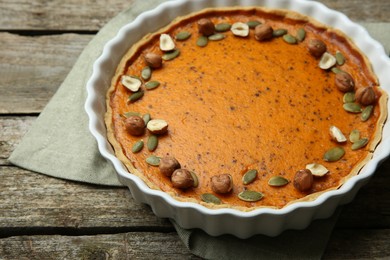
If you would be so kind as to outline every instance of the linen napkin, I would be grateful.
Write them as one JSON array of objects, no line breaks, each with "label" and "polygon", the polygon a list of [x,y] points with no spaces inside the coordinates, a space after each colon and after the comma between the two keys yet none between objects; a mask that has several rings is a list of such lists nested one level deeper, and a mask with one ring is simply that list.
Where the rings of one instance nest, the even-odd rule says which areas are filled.
[{"label": "linen napkin", "polygon": [[[87,46],[56,93],[10,157],[9,162],[32,171],[63,179],[95,184],[115,186],[123,186],[118,180],[113,166],[100,155],[95,140],[89,132],[88,127],[88,119],[84,109],[86,94],[85,85],[92,72],[92,65],[101,53],[104,44],[116,34],[121,26],[131,21],[142,12],[153,8],[163,1],[159,0],[136,1],[132,4],[132,8],[121,13],[114,18],[105,26],[99,32]],[[185,230],[171,220],[179,236],[187,247],[193,254],[209,259],[251,259],[255,258],[302,259],[320,259],[325,249],[333,228],[337,220],[340,210],[338,210],[331,219],[314,221],[307,229],[300,231],[287,231],[275,238],[259,235],[243,240],[230,235],[212,237],[200,230]],[[367,23],[363,25],[370,31],[372,36],[386,45],[388,51],[390,44],[389,24],[379,23],[371,24]]]}]

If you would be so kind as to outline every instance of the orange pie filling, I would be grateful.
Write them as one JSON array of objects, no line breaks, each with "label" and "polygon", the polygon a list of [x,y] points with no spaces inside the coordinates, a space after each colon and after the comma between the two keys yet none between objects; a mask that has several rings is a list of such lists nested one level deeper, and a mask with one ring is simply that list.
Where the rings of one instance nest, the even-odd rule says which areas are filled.
[{"label": "orange pie filling", "polygon": [[387,95],[381,89],[367,59],[346,36],[339,31],[325,26],[308,17],[289,11],[254,8],[230,8],[226,9],[208,9],[179,18],[157,32],[146,36],[129,50],[118,67],[107,95],[107,108],[106,121],[109,139],[118,157],[126,166],[131,174],[139,175],[151,188],[162,190],[179,200],[196,202],[212,208],[225,207],[247,210],[262,207],[282,208],[291,202],[314,199],[323,192],[340,187],[348,178],[357,174],[371,157],[376,145],[380,142],[382,127],[386,118]]}]

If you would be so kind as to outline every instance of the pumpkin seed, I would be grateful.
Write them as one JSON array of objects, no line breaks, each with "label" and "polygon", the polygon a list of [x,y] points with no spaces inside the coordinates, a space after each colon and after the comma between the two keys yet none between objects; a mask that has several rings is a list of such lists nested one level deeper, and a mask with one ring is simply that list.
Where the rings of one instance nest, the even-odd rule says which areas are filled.
[{"label": "pumpkin seed", "polygon": [[150,81],[145,84],[145,88],[148,90],[151,90],[157,88],[160,84],[160,82],[156,81]]},{"label": "pumpkin seed", "polygon": [[353,92],[348,92],[344,94],[343,99],[343,103],[353,103],[355,100],[355,93]]},{"label": "pumpkin seed", "polygon": [[306,169],[310,170],[313,176],[321,177],[325,175],[325,174],[329,172],[329,170],[324,166],[320,164],[316,163],[311,163],[313,164],[308,164],[306,165]]},{"label": "pumpkin seed", "polygon": [[217,41],[221,40],[225,38],[225,35],[221,33],[218,33],[214,34],[208,37],[208,40],[213,41]]},{"label": "pumpkin seed", "polygon": [[152,155],[148,157],[147,157],[145,161],[150,165],[153,166],[159,166],[160,162],[160,160],[161,158],[157,156],[153,155]]},{"label": "pumpkin seed", "polygon": [[344,149],[341,147],[335,147],[330,149],[324,154],[323,158],[325,161],[332,162],[337,161],[341,159],[345,153]]},{"label": "pumpkin seed", "polygon": [[155,135],[150,135],[147,141],[147,147],[149,151],[153,151],[157,148],[158,144],[158,137]]},{"label": "pumpkin seed", "polygon": [[255,179],[258,173],[258,171],[254,169],[250,169],[252,170],[248,170],[243,176],[242,180],[244,185],[246,185],[253,182]]},{"label": "pumpkin seed", "polygon": [[280,37],[286,34],[287,34],[288,31],[285,29],[277,29],[273,31],[273,37]]},{"label": "pumpkin seed", "polygon": [[166,53],[162,55],[162,59],[166,61],[172,60],[179,56],[180,55],[180,51],[179,49],[175,49],[175,50],[168,52],[166,52]]},{"label": "pumpkin seed", "polygon": [[190,39],[191,33],[187,31],[182,31],[178,33],[175,37],[176,40],[180,41],[184,41],[188,39],[189,37]]},{"label": "pumpkin seed", "polygon": [[221,204],[221,200],[217,197],[214,195],[210,193],[205,193],[201,195],[202,202],[203,201],[207,203],[220,204]]},{"label": "pumpkin seed", "polygon": [[362,112],[361,117],[361,121],[367,121],[370,117],[373,111],[373,107],[374,109],[373,105],[368,105],[370,106],[365,107]]},{"label": "pumpkin seed", "polygon": [[350,142],[354,143],[358,141],[360,138],[360,134],[359,130],[355,129],[353,130],[352,130],[349,136],[349,138]]},{"label": "pumpkin seed", "polygon": [[345,72],[344,71],[336,67],[332,67],[331,70],[333,73],[337,74],[341,72]]},{"label": "pumpkin seed", "polygon": [[142,116],[143,120],[145,123],[146,126],[148,123],[151,119],[151,116],[148,112],[147,114],[145,114]]},{"label": "pumpkin seed", "polygon": [[360,139],[352,144],[351,149],[353,150],[357,150],[361,148],[362,148],[367,145],[368,141],[368,138],[363,138],[361,139]]},{"label": "pumpkin seed", "polygon": [[360,105],[356,103],[345,103],[343,106],[344,110],[346,110],[348,112],[354,113],[358,113],[362,112],[362,109]]},{"label": "pumpkin seed", "polygon": [[227,23],[220,23],[215,25],[215,30],[218,32],[225,32],[230,30],[231,26],[231,24]]},{"label": "pumpkin seed", "polygon": [[137,153],[141,151],[143,149],[144,145],[144,144],[143,140],[140,140],[136,142],[132,147],[132,151],[133,153]]},{"label": "pumpkin seed", "polygon": [[342,65],[345,63],[345,59],[342,53],[338,51],[337,51],[335,55],[336,60],[337,64],[341,66]]},{"label": "pumpkin seed", "polygon": [[131,111],[130,112],[126,112],[125,111],[124,116],[127,118],[131,116],[138,116],[142,115],[138,112],[135,112]]},{"label": "pumpkin seed", "polygon": [[198,177],[197,176],[195,172],[191,171],[190,172],[190,173],[194,181],[193,187],[198,187],[199,183]]},{"label": "pumpkin seed", "polygon": [[291,44],[297,44],[297,39],[293,36],[289,34],[285,34],[284,36],[283,34],[283,39],[286,43]]},{"label": "pumpkin seed", "polygon": [[299,28],[297,31],[296,39],[300,42],[302,42],[305,38],[306,34],[306,30],[305,32],[304,28]]},{"label": "pumpkin seed", "polygon": [[201,47],[205,47],[208,43],[208,38],[205,36],[201,36],[197,39],[197,43],[196,41],[197,46]]},{"label": "pumpkin seed", "polygon": [[129,102],[134,102],[138,100],[143,97],[144,93],[144,91],[140,91],[136,92],[130,95],[128,99]]},{"label": "pumpkin seed", "polygon": [[250,29],[253,29],[257,26],[261,24],[261,22],[254,20],[250,21],[249,20],[246,24],[248,25]]},{"label": "pumpkin seed", "polygon": [[289,183],[289,180],[281,176],[274,176],[270,178],[268,182],[269,185],[272,186],[278,187],[286,185]]},{"label": "pumpkin seed", "polygon": [[261,200],[264,196],[261,192],[254,191],[248,190],[247,190],[240,192],[238,195],[239,199],[249,202],[253,202]]},{"label": "pumpkin seed", "polygon": [[147,66],[143,68],[141,72],[141,75],[142,79],[146,80],[146,81],[150,79],[152,74],[152,71],[150,67],[148,66]]}]

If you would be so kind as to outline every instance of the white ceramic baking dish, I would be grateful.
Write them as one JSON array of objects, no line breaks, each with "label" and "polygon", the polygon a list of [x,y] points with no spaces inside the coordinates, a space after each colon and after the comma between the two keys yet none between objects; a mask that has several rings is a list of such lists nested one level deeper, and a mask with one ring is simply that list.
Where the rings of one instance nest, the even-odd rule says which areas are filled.
[{"label": "white ceramic baking dish", "polygon": [[89,127],[98,144],[99,149],[102,155],[113,163],[121,182],[129,187],[134,199],[138,202],[150,205],[153,211],[158,217],[174,219],[179,225],[185,228],[199,228],[211,235],[232,234],[240,238],[247,238],[256,234],[264,234],[270,236],[275,236],[288,229],[305,229],[313,220],[330,217],[338,206],[350,202],[361,187],[371,178],[380,162],[390,154],[390,123],[386,123],[383,130],[383,138],[374,153],[372,160],[361,170],[360,174],[350,179],[339,189],[326,192],[313,201],[293,203],[281,209],[272,209],[262,208],[248,212],[243,212],[232,209],[209,209],[199,204],[177,201],[162,191],[150,189],[141,179],[129,173],[122,163],[115,156],[113,150],[106,137],[106,130],[104,122],[104,115],[106,111],[105,95],[119,61],[132,44],[138,41],[141,37],[162,27],[178,16],[183,15],[209,7],[232,6],[264,6],[273,8],[288,9],[313,17],[322,23],[339,29],[349,36],[366,55],[371,62],[382,87],[388,94],[390,90],[390,78],[388,74],[390,70],[390,62],[382,46],[370,37],[365,29],[349,20],[345,15],[330,9],[318,2],[301,0],[199,0],[195,1],[180,0],[165,2],[154,9],[143,13],[132,22],[124,26],[115,37],[106,44],[103,52],[94,64],[93,73],[87,84],[88,95],[85,107],[90,120]]}]

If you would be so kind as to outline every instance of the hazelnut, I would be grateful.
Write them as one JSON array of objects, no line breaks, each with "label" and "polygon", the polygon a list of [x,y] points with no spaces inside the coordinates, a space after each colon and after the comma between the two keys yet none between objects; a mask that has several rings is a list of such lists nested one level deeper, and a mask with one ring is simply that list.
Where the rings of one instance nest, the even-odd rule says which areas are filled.
[{"label": "hazelnut", "polygon": [[366,106],[372,104],[376,101],[376,95],[374,90],[373,87],[358,88],[355,94],[355,98],[357,102],[361,104]]},{"label": "hazelnut", "polygon": [[270,25],[264,24],[262,24],[255,27],[255,39],[259,41],[263,41],[271,39],[273,36],[273,29]]},{"label": "hazelnut", "polygon": [[131,116],[125,119],[125,127],[128,133],[134,136],[139,136],[143,134],[145,130],[145,123],[143,119],[141,117],[137,116]]},{"label": "hazelnut", "polygon": [[209,19],[203,18],[199,20],[197,24],[198,24],[198,29],[199,33],[205,36],[209,36],[213,34],[214,34],[215,28],[214,23]]},{"label": "hazelnut", "polygon": [[172,173],[171,178],[171,180],[173,187],[181,189],[185,189],[190,188],[194,186],[194,180],[192,176],[190,171],[185,169],[177,169]]},{"label": "hazelnut", "polygon": [[161,135],[166,133],[168,130],[168,124],[165,120],[159,119],[153,119],[149,121],[147,125],[147,129],[153,134]]},{"label": "hazelnut", "polygon": [[211,183],[212,189],[215,193],[227,193],[231,191],[233,186],[233,183],[232,178],[230,174],[220,174],[222,175],[217,175],[212,177],[211,179]]},{"label": "hazelnut", "polygon": [[156,54],[152,53],[147,53],[144,57],[146,64],[153,69],[157,69],[162,67],[162,59],[161,55]]},{"label": "hazelnut", "polygon": [[308,190],[311,189],[311,188],[313,184],[313,176],[310,170],[306,169],[301,169],[303,170],[299,170],[295,175],[293,184],[296,189],[303,192]]},{"label": "hazelnut", "polygon": [[173,157],[171,156],[167,156],[160,159],[159,168],[160,172],[166,176],[170,177],[173,173],[176,170],[181,168],[181,167],[180,163]]},{"label": "hazelnut", "polygon": [[335,83],[337,88],[343,93],[350,92],[354,91],[355,86],[354,81],[352,77],[349,73],[345,72],[340,72],[336,74],[335,79]]},{"label": "hazelnut", "polygon": [[325,44],[325,43],[320,40],[316,39],[311,39],[313,40],[310,40],[307,46],[308,49],[311,55],[317,58],[321,57],[325,52],[326,52],[327,48]]}]

